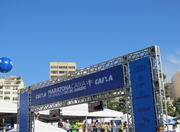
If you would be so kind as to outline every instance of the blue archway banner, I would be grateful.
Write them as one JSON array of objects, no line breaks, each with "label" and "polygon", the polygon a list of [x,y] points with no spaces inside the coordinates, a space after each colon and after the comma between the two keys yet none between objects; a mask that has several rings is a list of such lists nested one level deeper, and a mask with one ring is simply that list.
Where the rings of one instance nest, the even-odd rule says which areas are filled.
[{"label": "blue archway banner", "polygon": [[122,65],[120,65],[104,70],[94,73],[84,76],[70,80],[62,82],[49,86],[39,89],[35,90],[31,92],[31,105],[34,106],[40,105],[57,102],[58,101],[62,101],[70,99],[77,98],[85,96],[93,95],[94,94],[98,94],[112,90],[125,87],[124,86],[124,80],[123,69]]},{"label": "blue archway banner", "polygon": [[29,125],[28,127],[29,121],[29,104],[28,106],[29,102],[29,96],[28,92],[23,92],[21,93],[20,94],[20,117],[19,128],[20,132],[28,132],[28,131]]},{"label": "blue archway banner", "polygon": [[135,132],[156,132],[157,123],[156,120],[155,104],[154,99],[154,95],[152,78],[151,67],[150,58],[148,57],[147,57],[134,61],[130,62],[130,74],[131,78],[132,98],[133,112],[134,118],[134,122]]}]

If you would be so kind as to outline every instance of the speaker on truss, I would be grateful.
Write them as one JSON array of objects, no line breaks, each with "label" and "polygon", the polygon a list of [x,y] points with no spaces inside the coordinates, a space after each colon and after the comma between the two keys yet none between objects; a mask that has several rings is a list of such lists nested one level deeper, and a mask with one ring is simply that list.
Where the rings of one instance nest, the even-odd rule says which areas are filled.
[{"label": "speaker on truss", "polygon": [[94,101],[96,102],[92,102],[88,103],[88,111],[91,112],[101,111],[104,110],[104,105],[103,101]]},{"label": "speaker on truss", "polygon": [[55,110],[50,110],[49,113],[50,117],[55,118],[55,117],[58,118],[56,117],[60,118],[62,110],[61,112],[61,109],[53,109]]}]

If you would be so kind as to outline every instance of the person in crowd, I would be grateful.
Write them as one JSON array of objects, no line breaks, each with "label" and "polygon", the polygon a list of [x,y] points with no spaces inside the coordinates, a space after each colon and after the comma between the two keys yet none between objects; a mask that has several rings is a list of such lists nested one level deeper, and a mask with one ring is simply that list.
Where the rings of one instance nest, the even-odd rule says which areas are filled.
[{"label": "person in crowd", "polygon": [[157,127],[157,132],[163,132],[163,128],[160,126]]},{"label": "person in crowd", "polygon": [[126,132],[127,130],[127,124],[126,120],[123,124],[123,130]]},{"label": "person in crowd", "polygon": [[61,128],[65,127],[64,126],[63,121],[62,119],[59,119],[58,123],[58,127]]},{"label": "person in crowd", "polygon": [[95,132],[98,132],[98,127],[99,123],[97,119],[95,122],[95,126],[94,130],[95,128]]},{"label": "person in crowd", "polygon": [[115,121],[111,120],[110,125],[110,132],[116,132],[116,126]]},{"label": "person in crowd", "polygon": [[109,128],[109,126],[107,122],[106,122],[104,123],[103,123],[102,127],[104,130],[104,132],[108,132]]},{"label": "person in crowd", "polygon": [[87,121],[84,121],[82,125],[82,128],[83,132],[87,132],[88,128],[88,124]]},{"label": "person in crowd", "polygon": [[72,125],[72,132],[79,132],[79,128],[77,122],[74,122]]},{"label": "person in crowd", "polygon": [[98,121],[96,125],[97,129],[97,132],[101,132],[101,123],[99,122]]},{"label": "person in crowd", "polygon": [[104,132],[104,125],[105,124],[101,123],[100,122],[101,132]]},{"label": "person in crowd", "polygon": [[91,124],[91,129],[93,132],[97,132],[96,125],[95,121],[94,123],[93,121]]},{"label": "person in crowd", "polygon": [[124,124],[122,122],[120,125],[120,132],[123,132],[124,126]]},{"label": "person in crowd", "polygon": [[67,121],[64,125],[64,128],[68,131],[66,132],[70,132],[71,126],[70,121],[68,119]]}]

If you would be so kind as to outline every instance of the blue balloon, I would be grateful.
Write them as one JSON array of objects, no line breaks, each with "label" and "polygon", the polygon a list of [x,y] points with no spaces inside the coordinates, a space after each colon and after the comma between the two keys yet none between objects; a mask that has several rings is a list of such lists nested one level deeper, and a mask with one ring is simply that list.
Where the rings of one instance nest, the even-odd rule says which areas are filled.
[{"label": "blue balloon", "polygon": [[10,59],[6,57],[2,57],[1,59],[0,57],[0,72],[5,73],[9,72],[9,70],[10,72],[13,66],[11,59]]}]

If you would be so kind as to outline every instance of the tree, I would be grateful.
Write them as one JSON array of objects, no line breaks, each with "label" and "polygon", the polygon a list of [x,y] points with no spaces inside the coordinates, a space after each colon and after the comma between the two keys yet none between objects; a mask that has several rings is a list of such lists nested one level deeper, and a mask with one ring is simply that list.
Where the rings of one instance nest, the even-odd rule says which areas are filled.
[{"label": "tree", "polygon": [[174,105],[171,103],[167,102],[167,112],[169,116],[173,116],[173,118],[176,114],[175,115],[176,111]]},{"label": "tree", "polygon": [[173,105],[175,108],[176,113],[175,116],[180,116],[180,98],[176,98],[173,102]]},{"label": "tree", "polygon": [[111,99],[107,100],[107,108],[110,109],[115,110],[116,108],[116,103],[115,99]]},{"label": "tree", "polygon": [[126,113],[126,101],[125,97],[120,97],[118,102],[116,106],[117,111],[122,111],[120,112]]},{"label": "tree", "polygon": [[107,108],[114,110],[124,112],[122,113],[126,113],[126,107],[125,106],[126,102],[125,97],[117,97],[119,98],[115,98],[113,99],[107,100]]},{"label": "tree", "polygon": [[180,98],[175,99],[172,103],[168,102],[167,103],[167,109],[168,115],[175,117],[176,117],[180,116]]}]

